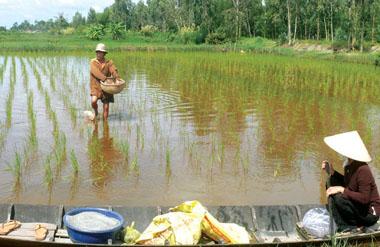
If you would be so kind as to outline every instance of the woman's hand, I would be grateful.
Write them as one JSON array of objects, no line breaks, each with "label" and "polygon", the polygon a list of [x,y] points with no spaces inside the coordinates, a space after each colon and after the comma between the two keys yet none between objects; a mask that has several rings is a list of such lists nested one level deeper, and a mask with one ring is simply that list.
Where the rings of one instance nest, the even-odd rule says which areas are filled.
[{"label": "woman's hand", "polygon": [[334,172],[334,170],[332,164],[330,163],[326,160],[322,161],[321,169],[326,171],[326,167],[328,163],[329,164],[329,168],[330,168],[329,174],[332,176]]},{"label": "woman's hand", "polygon": [[341,186],[331,186],[333,187],[329,187],[326,192],[327,199],[330,195],[333,195],[339,193],[344,193],[344,190],[345,188]]}]

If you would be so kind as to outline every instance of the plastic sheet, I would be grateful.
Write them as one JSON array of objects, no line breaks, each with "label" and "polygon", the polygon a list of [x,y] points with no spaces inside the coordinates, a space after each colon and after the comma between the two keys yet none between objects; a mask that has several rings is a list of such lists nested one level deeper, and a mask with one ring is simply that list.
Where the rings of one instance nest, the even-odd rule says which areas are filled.
[{"label": "plastic sheet", "polygon": [[304,215],[302,223],[304,228],[309,234],[319,238],[323,238],[328,235],[329,235],[330,231],[330,219],[328,211],[324,208],[313,208],[306,212],[306,214]]}]

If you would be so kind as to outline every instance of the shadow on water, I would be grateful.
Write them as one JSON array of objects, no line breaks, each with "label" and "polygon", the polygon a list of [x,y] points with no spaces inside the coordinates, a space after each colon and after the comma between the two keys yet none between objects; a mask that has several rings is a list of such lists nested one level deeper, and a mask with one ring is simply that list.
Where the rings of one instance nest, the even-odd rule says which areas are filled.
[{"label": "shadow on water", "polygon": [[113,122],[122,121],[122,122],[127,121],[131,121],[136,119],[136,117],[130,112],[112,112],[114,113],[110,113],[108,119],[109,122]]}]

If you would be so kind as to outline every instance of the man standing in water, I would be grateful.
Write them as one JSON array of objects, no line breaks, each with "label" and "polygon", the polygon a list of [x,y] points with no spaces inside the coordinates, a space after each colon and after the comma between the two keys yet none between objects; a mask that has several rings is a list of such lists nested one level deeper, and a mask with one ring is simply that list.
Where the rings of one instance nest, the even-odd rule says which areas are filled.
[{"label": "man standing in water", "polygon": [[100,98],[103,104],[103,119],[106,120],[108,119],[109,109],[109,103],[114,103],[114,96],[103,91],[100,85],[100,81],[106,81],[107,77],[111,77],[119,79],[119,76],[116,68],[111,60],[106,60],[105,57],[107,53],[105,44],[99,43],[96,47],[96,58],[92,59],[90,63],[90,83],[91,105],[95,112],[95,118],[98,114],[98,106],[97,102]]}]

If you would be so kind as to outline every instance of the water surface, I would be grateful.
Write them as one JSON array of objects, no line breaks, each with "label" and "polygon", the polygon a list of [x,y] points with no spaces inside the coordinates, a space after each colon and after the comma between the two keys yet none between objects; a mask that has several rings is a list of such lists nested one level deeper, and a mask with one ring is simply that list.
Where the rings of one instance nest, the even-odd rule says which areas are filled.
[{"label": "water surface", "polygon": [[[205,205],[290,204],[316,203],[325,202],[323,187],[324,180],[319,163],[324,159],[330,159],[340,171],[341,158],[323,144],[324,136],[355,129],[359,131],[374,159],[371,165],[375,178],[379,182],[379,130],[380,106],[379,71],[371,66],[265,55],[195,52],[121,52],[109,55],[116,64],[122,77],[128,81],[128,86],[122,93],[115,96],[115,104],[111,105],[109,121],[95,124],[84,120],[82,112],[90,109],[89,82],[89,61],[91,57],[87,54],[16,54],[8,53],[0,56],[0,144],[0,202],[40,204],[121,205],[174,205],[186,200],[198,199]],[[20,178],[14,172],[16,152],[21,158]],[[30,112],[34,113],[37,144],[33,144],[32,131],[33,127]],[[73,167],[73,153],[79,164],[78,174]],[[33,101],[28,108],[28,97],[32,94]],[[100,113],[103,106],[99,103]]]}]

